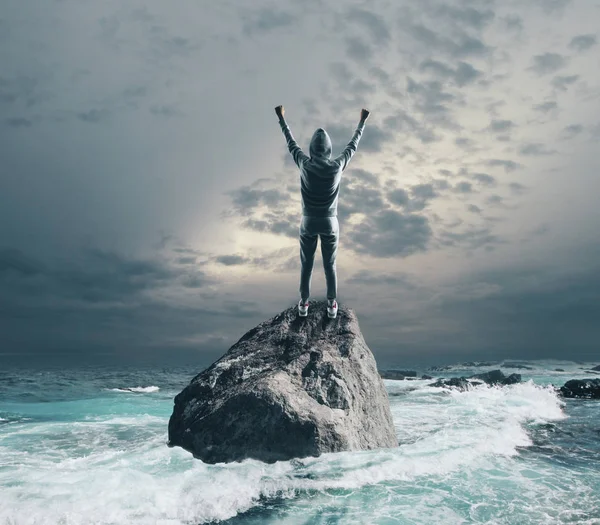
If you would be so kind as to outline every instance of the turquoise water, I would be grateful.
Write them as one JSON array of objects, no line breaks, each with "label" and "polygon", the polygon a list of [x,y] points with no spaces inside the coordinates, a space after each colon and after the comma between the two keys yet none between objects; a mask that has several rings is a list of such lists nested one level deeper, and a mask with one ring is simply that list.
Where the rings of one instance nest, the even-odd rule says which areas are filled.
[{"label": "turquoise water", "polygon": [[[431,381],[385,381],[400,445],[397,449],[331,454],[269,465],[251,460],[233,464],[205,465],[182,449],[167,447],[167,426],[175,396],[200,369],[128,369],[91,367],[56,370],[0,369],[0,525],[59,524],[143,524],[174,525],[218,522],[232,524],[502,524],[600,524],[600,400],[560,400],[549,384],[561,385],[570,378],[592,377],[579,362],[525,362],[532,370],[503,369],[505,373],[520,372],[525,382],[505,387],[481,386],[467,392],[448,391],[427,386]],[[435,376],[452,377],[498,368],[494,366],[424,373]]]}]

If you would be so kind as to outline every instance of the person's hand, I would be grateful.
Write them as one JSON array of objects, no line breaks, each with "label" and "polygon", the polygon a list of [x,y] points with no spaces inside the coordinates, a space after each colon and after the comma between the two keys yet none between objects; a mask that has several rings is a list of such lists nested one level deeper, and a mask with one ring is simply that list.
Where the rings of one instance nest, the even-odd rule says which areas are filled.
[{"label": "person's hand", "polygon": [[368,110],[363,108],[361,111],[361,120],[365,120],[366,121],[370,113]]},{"label": "person's hand", "polygon": [[279,118],[283,118],[284,114],[284,109],[283,105],[278,105],[280,106],[275,107],[275,111],[277,115]]}]

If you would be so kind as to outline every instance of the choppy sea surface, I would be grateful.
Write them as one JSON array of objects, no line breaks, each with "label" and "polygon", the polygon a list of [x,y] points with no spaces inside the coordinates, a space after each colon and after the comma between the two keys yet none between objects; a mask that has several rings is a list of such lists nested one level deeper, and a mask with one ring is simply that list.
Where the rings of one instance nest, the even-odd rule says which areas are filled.
[{"label": "choppy sea surface", "polygon": [[521,372],[523,383],[502,387],[479,386],[465,393],[430,387],[431,380],[401,381],[385,380],[400,447],[394,449],[328,454],[321,457],[266,464],[250,459],[241,463],[209,465],[193,458],[186,450],[167,447],[167,426],[175,397],[202,368],[153,368],[83,367],[67,369],[0,368],[0,525],[156,524],[165,525],[214,523],[241,524],[538,524],[600,524],[600,400],[561,400],[550,385],[560,386],[570,378],[600,377],[584,371],[597,364],[562,361],[520,361],[525,370],[495,365],[437,371],[419,370],[435,377],[455,377],[500,368],[506,373]]}]

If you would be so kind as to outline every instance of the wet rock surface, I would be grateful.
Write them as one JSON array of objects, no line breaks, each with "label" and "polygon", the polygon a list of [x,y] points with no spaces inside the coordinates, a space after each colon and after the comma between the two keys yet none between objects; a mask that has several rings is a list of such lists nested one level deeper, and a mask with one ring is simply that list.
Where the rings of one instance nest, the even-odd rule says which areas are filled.
[{"label": "wet rock surface", "polygon": [[298,317],[296,304],[250,330],[217,361],[196,376],[184,390],[175,397],[173,413],[169,422],[169,446],[181,446],[206,463],[229,462],[252,458],[267,462],[319,455],[326,452],[394,447],[398,445],[386,390],[377,369],[375,360],[361,333],[356,316],[352,309],[340,304],[336,320],[327,318],[325,301],[311,301],[308,317]]}]

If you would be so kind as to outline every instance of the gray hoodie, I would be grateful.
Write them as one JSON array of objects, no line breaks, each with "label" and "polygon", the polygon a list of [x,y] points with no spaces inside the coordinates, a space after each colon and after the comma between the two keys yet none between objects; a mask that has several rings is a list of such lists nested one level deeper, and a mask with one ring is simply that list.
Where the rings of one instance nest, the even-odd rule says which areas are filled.
[{"label": "gray hoodie", "polygon": [[366,122],[362,119],[358,125],[351,140],[338,157],[331,159],[332,145],[329,135],[323,128],[319,128],[314,132],[310,144],[310,158],[304,153],[295,140],[283,116],[279,121],[283,132],[286,138],[288,148],[295,162],[300,169],[301,194],[303,215],[311,217],[337,217],[337,210],[339,187],[342,173],[355,153]]}]

